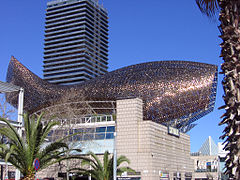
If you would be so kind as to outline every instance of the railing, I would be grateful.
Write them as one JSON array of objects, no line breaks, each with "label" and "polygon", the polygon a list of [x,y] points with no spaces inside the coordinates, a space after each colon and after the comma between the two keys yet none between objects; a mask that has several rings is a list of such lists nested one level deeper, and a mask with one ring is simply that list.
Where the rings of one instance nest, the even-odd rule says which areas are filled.
[{"label": "railing", "polygon": [[213,169],[198,169],[194,171],[196,172],[217,172],[217,169],[215,168]]}]

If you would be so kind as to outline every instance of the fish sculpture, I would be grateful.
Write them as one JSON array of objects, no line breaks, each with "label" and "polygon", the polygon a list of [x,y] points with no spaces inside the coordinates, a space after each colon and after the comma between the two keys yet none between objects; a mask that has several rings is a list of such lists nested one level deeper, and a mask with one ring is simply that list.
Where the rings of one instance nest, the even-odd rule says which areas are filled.
[{"label": "fish sculpture", "polygon": [[[159,61],[143,63],[129,66],[118,69],[95,78],[75,85],[60,85],[52,84],[40,78],[19,62],[16,58],[12,57],[8,67],[7,78],[7,82],[24,88],[24,110],[32,113],[52,105],[59,102],[59,99],[75,91],[74,101],[82,100],[82,96],[87,101],[115,101],[119,99],[135,98],[137,97],[143,99],[143,110],[144,120],[151,120],[163,124],[168,124],[173,122],[177,123],[177,128],[187,127],[193,122],[204,115],[212,111],[214,106],[216,96],[217,76],[217,66],[203,63],[184,61]],[[9,93],[6,100],[17,108],[18,99],[17,94]]]}]

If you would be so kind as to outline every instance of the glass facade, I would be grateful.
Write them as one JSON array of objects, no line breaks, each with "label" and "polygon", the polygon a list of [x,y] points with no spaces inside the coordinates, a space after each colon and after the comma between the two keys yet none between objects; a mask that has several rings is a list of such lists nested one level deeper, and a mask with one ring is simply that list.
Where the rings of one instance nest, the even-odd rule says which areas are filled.
[{"label": "glass facade", "polygon": [[77,148],[81,148],[83,154],[88,153],[86,152],[91,151],[97,154],[99,153],[103,153],[107,151],[111,153],[113,152],[114,138],[115,126],[102,126],[98,127],[92,127],[82,128],[84,127],[78,128],[69,128],[61,129],[59,128],[51,131],[48,136],[48,141],[53,142],[62,137],[68,135],[75,133],[80,133],[76,135],[69,138],[68,139],[68,143],[69,141],[71,147]]},{"label": "glass facade", "polygon": [[55,141],[55,140],[60,138],[64,136],[62,135],[70,135],[76,133],[80,133],[70,138],[69,137],[69,141],[80,141],[97,140],[110,139],[114,139],[115,126],[102,126],[104,127],[99,127],[83,128],[79,128],[67,129],[69,128],[63,129],[59,129],[53,130],[49,133],[48,140],[51,141]]}]

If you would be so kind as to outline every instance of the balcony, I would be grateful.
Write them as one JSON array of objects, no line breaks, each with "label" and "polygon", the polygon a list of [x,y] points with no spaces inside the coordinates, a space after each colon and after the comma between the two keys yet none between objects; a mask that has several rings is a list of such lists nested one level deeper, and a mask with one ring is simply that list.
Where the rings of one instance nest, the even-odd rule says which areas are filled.
[{"label": "balcony", "polygon": [[53,8],[47,8],[46,16],[50,16],[52,14],[61,13],[63,11],[72,11],[70,10],[78,8],[82,6],[86,6],[87,5],[86,2],[81,2],[79,3],[78,1],[78,4],[74,3],[71,3],[70,5],[70,3],[61,7],[61,5],[58,5],[58,9],[54,10],[51,9]]},{"label": "balcony", "polygon": [[67,34],[67,33],[76,31],[84,29],[85,26],[86,28],[86,22],[83,22],[79,23],[79,25],[75,27],[69,27],[64,29],[58,30],[53,32],[45,33],[45,37],[55,37],[53,36],[58,35],[61,34],[59,35]]},{"label": "balcony", "polygon": [[45,48],[44,48],[45,50],[52,49],[56,47],[59,47],[67,45],[71,43],[74,43],[80,41],[78,40],[83,40],[86,35],[82,34],[84,35],[75,36],[72,38],[69,37],[55,40],[49,41],[46,43],[45,44]]},{"label": "balcony", "polygon": [[86,20],[88,23],[92,21],[86,16],[81,16],[83,17],[79,17],[69,20],[67,20],[63,22],[58,23],[54,23],[54,24],[50,26],[51,25],[45,26],[46,30],[45,31],[46,33],[54,31],[57,29],[63,29],[70,26],[80,24],[84,21]]},{"label": "balcony", "polygon": [[61,13],[57,13],[50,15],[46,15],[46,21],[48,22],[54,19],[54,20],[58,20],[62,18],[63,17],[68,17],[74,14],[75,16],[77,13],[88,12],[92,14],[93,13],[89,12],[87,8],[86,7],[85,5],[84,7],[82,7],[79,9],[74,10],[70,11],[64,11]]},{"label": "balcony", "polygon": [[87,73],[83,72],[79,73],[80,72],[75,73],[65,74],[61,76],[60,75],[55,77],[44,77],[44,79],[50,82],[55,83],[65,81],[72,81],[78,79],[80,79],[87,80],[91,78]]},{"label": "balcony", "polygon": [[70,49],[75,49],[83,46],[86,44],[83,42],[87,41],[84,39],[80,39],[82,40],[78,40],[77,43],[78,44],[72,45],[71,45],[63,47],[59,47],[51,48],[50,50],[46,50],[45,49],[44,54],[50,54],[54,53],[55,54],[57,52],[66,52]]},{"label": "balcony", "polygon": [[44,53],[45,54],[44,59],[49,58],[51,58],[53,56],[57,58],[58,57],[59,58],[64,56],[65,55],[76,53],[77,54],[84,52],[84,50],[87,48],[83,47],[79,49],[75,49],[61,52],[57,52],[47,53],[48,54]]},{"label": "balcony", "polygon": [[[85,62],[81,62],[79,63],[71,64],[59,66],[52,67],[51,70],[49,67],[48,70],[46,67],[44,70],[44,77],[50,76],[52,77],[56,74],[61,74],[68,73],[70,71],[79,71],[87,69],[91,74],[92,75],[98,76],[100,74],[90,69],[90,68]],[[80,67],[77,67],[78,66]],[[46,71],[47,70],[47,73]]]},{"label": "balcony", "polygon": [[[61,67],[65,65],[63,64],[69,64],[69,65],[73,63],[79,63],[81,61],[85,61],[89,63],[86,63],[87,66],[94,71],[99,71],[103,74],[107,72],[107,66],[102,67],[103,65],[100,61],[100,66],[98,65],[94,62],[90,60],[90,56],[84,53],[81,53],[80,55],[79,53],[77,57],[75,53],[75,55],[71,55],[67,56],[71,59],[67,59],[61,60],[60,58],[56,58],[55,62],[52,62],[48,60],[44,60],[44,69],[48,70],[49,69],[57,67],[55,66]],[[98,68],[96,68],[92,65],[94,64],[98,66]],[[57,66],[61,64],[63,65],[59,66]],[[82,55],[82,57],[78,57],[81,56]]]},{"label": "balcony", "polygon": [[86,33],[86,32],[83,28],[83,30],[77,32],[73,32],[68,34],[62,35],[58,35],[51,37],[45,38],[45,44],[47,44],[60,41],[65,40],[72,38],[75,38],[75,36]]}]

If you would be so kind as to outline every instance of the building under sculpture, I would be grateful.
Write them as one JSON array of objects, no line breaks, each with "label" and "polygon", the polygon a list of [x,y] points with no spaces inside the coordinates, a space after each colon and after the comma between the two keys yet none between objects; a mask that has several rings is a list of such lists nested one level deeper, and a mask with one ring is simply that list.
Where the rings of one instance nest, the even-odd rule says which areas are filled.
[{"label": "building under sculpture", "polygon": [[[152,62],[134,65],[122,68],[82,83],[78,85],[66,86],[51,84],[35,75],[12,56],[8,70],[7,81],[24,88],[25,95],[24,110],[36,115],[42,111],[51,116],[55,114],[55,120],[61,121],[61,126],[51,132],[48,139],[50,141],[54,141],[61,136],[77,132],[81,133],[68,139],[71,146],[75,148],[81,148],[82,152],[85,153],[90,150],[98,154],[102,154],[106,150],[113,153],[114,143],[118,155],[126,155],[131,161],[130,167],[136,170],[137,174],[124,174],[130,179],[139,180],[180,179],[190,180],[194,177],[193,170],[193,162],[190,157],[190,137],[184,133],[191,129],[194,121],[213,110],[216,96],[217,70],[216,66],[207,64],[183,61],[166,61]],[[41,178],[46,177],[56,177],[67,169],[66,163],[64,167],[54,166],[43,172],[38,172],[37,177]],[[16,106],[17,98],[15,94],[12,93],[7,95],[7,101]],[[71,161],[70,166],[76,167],[81,163]],[[117,136],[113,137],[115,131]]]},{"label": "building under sculpture", "polygon": [[[116,70],[78,85],[66,86],[51,84],[35,75],[12,56],[8,69],[7,81],[19,86],[24,87],[26,97],[24,103],[24,110],[32,113],[52,105],[58,103],[58,100],[70,93],[75,92],[76,96],[73,98],[76,102],[83,97],[87,101],[115,101],[119,99],[135,98],[137,97],[142,99],[144,104],[143,107],[144,120],[151,120],[163,124],[173,126],[185,132],[195,125],[191,124],[204,115],[212,111],[214,106],[216,96],[217,74],[217,67],[214,65],[185,61],[162,61],[139,64],[126,67]],[[17,95],[11,94],[6,98],[12,105],[16,106],[17,100]],[[95,112],[101,114],[106,112]]]}]

